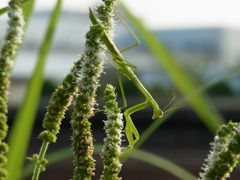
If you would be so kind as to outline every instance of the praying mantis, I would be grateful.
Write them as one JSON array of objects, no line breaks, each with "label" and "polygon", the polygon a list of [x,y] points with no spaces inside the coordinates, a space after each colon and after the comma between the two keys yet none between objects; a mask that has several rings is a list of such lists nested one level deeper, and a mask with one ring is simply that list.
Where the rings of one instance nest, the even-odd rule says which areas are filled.
[{"label": "praying mantis", "polygon": [[[161,110],[156,102],[151,95],[142,84],[138,78],[134,73],[131,68],[136,68],[136,66],[132,65],[132,64],[125,60],[121,53],[122,52],[127,50],[133,47],[138,45],[140,42],[129,27],[117,13],[115,10],[116,14],[132,34],[137,41],[137,43],[120,51],[112,40],[108,37],[108,36],[104,29],[100,37],[103,42],[106,46],[109,52],[112,56],[113,60],[117,65],[111,64],[116,67],[117,71],[118,78],[122,95],[123,99],[124,107],[124,109],[127,105],[120,76],[120,73],[124,74],[129,80],[133,82],[135,86],[139,89],[146,99],[146,101],[144,102],[129,108],[125,110],[124,115],[126,122],[125,133],[126,131],[126,136],[128,140],[129,144],[127,148],[125,148],[121,155],[121,157],[122,157],[129,153],[133,148],[135,143],[137,142],[139,138],[139,134],[130,116],[134,113],[149,106],[152,106],[154,110],[152,119],[155,119],[163,116],[163,111]],[[93,25],[97,24],[104,28],[102,24],[96,17],[89,7],[90,12],[89,16]],[[135,135],[135,140],[134,138]]]}]

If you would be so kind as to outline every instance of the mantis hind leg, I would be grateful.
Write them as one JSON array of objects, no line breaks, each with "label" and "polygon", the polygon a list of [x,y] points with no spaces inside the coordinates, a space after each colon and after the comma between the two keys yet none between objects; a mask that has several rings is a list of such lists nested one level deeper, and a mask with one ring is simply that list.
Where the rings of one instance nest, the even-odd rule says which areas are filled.
[{"label": "mantis hind leg", "polygon": [[136,40],[137,42],[134,44],[128,47],[121,50],[119,51],[122,52],[127,51],[127,50],[139,45],[140,43],[139,39],[137,37],[133,32],[129,26],[127,24],[120,16],[117,12],[115,8],[114,9],[114,10],[117,16],[127,28]]},{"label": "mantis hind leg", "polygon": [[[100,48],[108,53],[112,55],[113,58],[116,63],[124,66],[125,65],[135,69],[137,69],[137,67],[124,59],[118,60],[119,57],[116,55],[112,53],[106,49],[102,48],[104,47],[99,46],[99,48]],[[111,61],[107,59],[108,63],[109,61],[111,65],[112,64],[117,70],[118,68],[112,63],[111,62]]]}]

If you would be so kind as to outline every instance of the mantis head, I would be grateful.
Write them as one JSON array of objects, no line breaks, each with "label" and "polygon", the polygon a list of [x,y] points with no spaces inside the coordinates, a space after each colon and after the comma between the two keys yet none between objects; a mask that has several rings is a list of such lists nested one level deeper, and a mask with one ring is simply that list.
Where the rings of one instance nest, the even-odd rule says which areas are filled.
[{"label": "mantis head", "polygon": [[152,119],[155,119],[159,117],[162,117],[164,113],[161,109],[156,109],[158,110],[154,110],[154,113]]}]

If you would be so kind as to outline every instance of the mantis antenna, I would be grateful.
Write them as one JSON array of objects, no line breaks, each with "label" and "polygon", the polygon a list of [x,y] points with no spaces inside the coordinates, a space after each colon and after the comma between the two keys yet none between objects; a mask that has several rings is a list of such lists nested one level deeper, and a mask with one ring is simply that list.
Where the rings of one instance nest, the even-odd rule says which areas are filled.
[{"label": "mantis antenna", "polygon": [[169,103],[163,108],[163,112],[167,112],[165,111],[164,111],[171,103],[172,105],[172,101],[173,102],[175,98],[175,94],[173,93],[172,92],[173,96],[173,97]]},{"label": "mantis antenna", "polygon": [[[174,100],[175,100],[175,98],[176,97],[174,93],[172,93],[173,94],[173,97],[169,103],[163,108],[163,111],[164,113],[168,112],[168,111],[175,110],[175,109],[178,109],[182,107],[189,106],[189,104],[179,106],[175,107],[165,110],[166,108],[169,107],[169,105],[171,105]],[[165,110],[165,111],[164,111]]]},{"label": "mantis antenna", "polygon": [[184,105],[171,108],[163,112],[165,113],[172,110],[178,109],[182,107],[191,106],[188,104]]}]

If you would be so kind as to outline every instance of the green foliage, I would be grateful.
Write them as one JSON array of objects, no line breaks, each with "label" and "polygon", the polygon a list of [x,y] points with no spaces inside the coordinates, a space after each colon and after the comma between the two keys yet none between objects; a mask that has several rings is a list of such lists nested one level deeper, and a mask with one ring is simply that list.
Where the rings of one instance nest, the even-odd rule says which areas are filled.
[{"label": "green foliage", "polygon": [[[23,17],[23,13],[20,2],[16,0],[9,1],[8,14],[9,19],[8,23],[8,27],[7,31],[0,54],[0,143],[2,151],[0,151],[0,179],[5,180],[3,179],[8,179],[12,176],[10,172],[8,178],[8,174],[6,169],[5,171],[5,167],[7,163],[7,159],[5,156],[7,148],[8,149],[7,145],[2,142],[5,138],[7,134],[8,129],[7,120],[7,115],[8,109],[7,105],[8,97],[8,91],[10,84],[10,75],[15,58],[19,48],[22,42],[24,31],[24,25],[25,23]],[[9,164],[10,160],[8,163]]]},{"label": "green foliage", "polygon": [[[9,152],[8,157],[9,163],[8,161],[7,168],[10,173],[11,171],[10,177],[9,175],[9,180],[13,180],[18,179],[24,159],[31,135],[32,130],[36,112],[37,110],[39,100],[41,93],[43,82],[43,75],[45,63],[49,52],[51,47],[52,39],[57,23],[60,12],[61,6],[61,0],[59,0],[54,11],[52,15],[46,35],[41,47],[40,51],[37,65],[29,83],[24,101],[20,109],[19,110],[13,125],[11,133],[9,139],[9,145],[11,149],[10,154]],[[30,11],[29,6],[26,11]],[[28,110],[31,109],[31,111]]]},{"label": "green foliage", "polygon": [[[24,18],[26,22],[27,22],[27,21],[31,14],[32,8],[33,3],[34,5],[34,0],[20,0],[19,1],[22,5],[23,10],[24,8]],[[0,15],[1,15],[7,12],[9,8],[7,7],[3,7],[5,8],[1,8],[0,11]]]},{"label": "green foliage", "polygon": [[[158,155],[142,150],[135,149],[133,153],[129,154],[130,157],[137,160],[148,164],[170,173],[171,174],[172,174],[179,179],[190,180],[196,179],[196,177],[192,174],[183,168],[172,162]],[[72,151],[68,148],[64,148],[49,154],[45,157],[50,161],[45,165],[48,166],[53,165],[57,163],[62,163],[60,162],[64,160],[72,157]],[[23,169],[22,178],[25,178],[31,174],[34,168],[32,164],[30,164]],[[96,155],[101,153],[102,151],[103,145],[101,144],[95,144],[94,154]]]},{"label": "green foliage", "polygon": [[[94,113],[96,90],[99,86],[99,79],[103,69],[103,60],[104,62],[103,48],[104,44],[100,38],[103,32],[103,28],[107,32],[106,37],[113,38],[112,28],[113,26],[112,13],[114,0],[103,0],[104,5],[97,7],[98,17],[103,25],[96,24],[91,26],[89,31],[86,36],[86,50],[78,61],[74,65],[70,72],[63,80],[61,85],[56,88],[51,97],[43,122],[43,130],[38,137],[43,143],[39,153],[28,159],[35,163],[34,170],[32,164],[30,168],[23,172],[22,176],[34,171],[33,175],[34,180],[38,179],[39,174],[49,165],[62,159],[72,156],[70,149],[58,152],[46,159],[45,156],[49,143],[57,141],[56,133],[59,133],[61,121],[64,117],[65,112],[70,104],[75,94],[74,104],[74,110],[71,123],[73,132],[72,141],[74,156],[74,179],[90,179],[94,173],[95,163],[92,156],[93,152],[93,140],[91,132],[91,124],[88,120]],[[16,25],[21,26],[14,29],[14,22],[10,23],[12,28],[5,41],[7,45],[2,47],[0,61],[0,72],[0,106],[0,179],[6,179],[9,171],[9,175],[8,179],[13,180],[18,179],[22,171],[22,166],[30,138],[36,112],[43,85],[43,74],[47,56],[51,48],[54,33],[57,28],[57,24],[61,9],[61,0],[58,0],[52,15],[47,32],[42,44],[39,54],[38,62],[29,84],[24,101],[18,113],[10,134],[9,143],[11,150],[6,159],[5,155],[8,151],[8,145],[2,141],[5,137],[7,133],[7,106],[6,106],[10,75],[13,61],[21,43],[20,41],[25,29],[22,22],[22,14],[19,10],[23,9],[24,18],[27,24],[30,17],[34,4],[34,0],[11,0],[10,4],[16,13],[21,13],[20,19],[10,12],[9,16],[15,21],[20,20]],[[217,84],[218,85],[208,91],[215,94],[217,88],[221,90],[220,94],[231,93],[229,88],[222,81],[227,78],[230,78],[229,74],[214,81],[199,87],[189,75],[188,75],[177,65],[172,57],[162,44],[156,40],[155,36],[145,27],[122,5],[122,6],[129,18],[133,22],[145,41],[149,49],[157,58],[178,89],[187,98],[182,103],[188,100],[199,116],[210,130],[214,132],[224,121],[221,116],[203,91]],[[236,165],[240,151],[240,136],[239,123],[234,123],[230,122],[219,129],[212,145],[212,151],[208,157],[208,164],[204,165],[204,173],[200,173],[203,179],[222,179],[226,177]],[[116,97],[113,87],[108,85],[105,93],[106,107],[108,119],[113,122],[105,121],[105,127],[109,137],[105,139],[102,157],[104,158],[104,169],[102,179],[120,179],[117,177],[120,170],[120,153],[121,133],[122,123],[118,124],[121,116],[120,110],[117,106]],[[129,156],[138,160],[151,164],[168,172],[180,179],[195,179],[194,176],[182,168],[159,156],[143,151],[135,149]],[[142,135],[135,148],[139,147],[173,112],[171,112],[156,120]],[[118,66],[131,67],[135,67],[125,60],[119,59],[114,53],[113,57]],[[137,88],[130,86],[124,89],[130,93],[136,95]],[[12,9],[10,8],[0,8],[0,15]],[[99,145],[95,145],[95,153],[99,154],[101,149]],[[117,69],[126,74],[128,74],[122,68]],[[3,168],[8,160],[7,170]],[[108,44],[115,45],[110,39]],[[239,75],[239,70],[233,73]],[[124,87],[132,81],[127,81]],[[136,127],[132,123],[131,128]],[[130,78],[133,74],[126,76]],[[16,38],[16,34],[21,36]],[[116,147],[113,143],[117,143]]]}]

